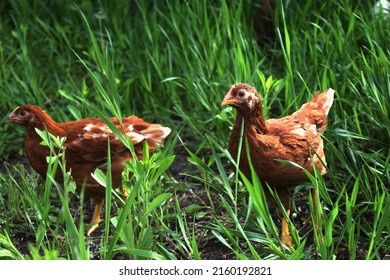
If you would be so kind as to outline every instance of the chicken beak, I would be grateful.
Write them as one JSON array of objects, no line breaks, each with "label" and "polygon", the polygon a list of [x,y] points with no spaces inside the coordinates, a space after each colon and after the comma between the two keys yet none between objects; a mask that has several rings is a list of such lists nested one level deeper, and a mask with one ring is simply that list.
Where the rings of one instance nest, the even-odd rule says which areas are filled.
[{"label": "chicken beak", "polygon": [[16,113],[14,112],[20,107],[16,107],[9,116],[8,119],[4,122],[9,123],[19,123],[20,121],[20,119],[18,118]]},{"label": "chicken beak", "polygon": [[17,122],[17,118],[16,118],[12,115],[10,115],[6,121],[6,123],[16,123]]},{"label": "chicken beak", "polygon": [[9,115],[9,116],[7,120],[6,119],[6,123],[19,123],[20,121],[20,120],[16,115],[14,112],[15,112],[17,108]]},{"label": "chicken beak", "polygon": [[232,87],[234,86],[230,87],[227,93],[222,101],[221,106],[228,106],[228,105],[232,106],[236,104],[236,100],[233,94],[232,95],[232,91],[234,87]]},{"label": "chicken beak", "polygon": [[230,99],[225,97],[222,102],[221,105],[222,106],[233,105],[235,104],[235,100],[234,99]]}]

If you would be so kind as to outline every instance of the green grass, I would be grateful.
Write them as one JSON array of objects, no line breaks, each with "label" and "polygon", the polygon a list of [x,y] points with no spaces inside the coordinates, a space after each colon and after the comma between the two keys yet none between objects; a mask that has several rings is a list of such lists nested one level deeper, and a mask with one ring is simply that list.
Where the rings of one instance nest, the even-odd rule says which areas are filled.
[{"label": "green grass", "polygon": [[[275,37],[264,41],[253,29],[253,19],[260,16],[255,1],[222,1],[216,4],[206,0],[193,2],[169,1],[54,1],[1,1],[0,6],[0,94],[1,100],[0,153],[4,164],[0,169],[0,258],[7,259],[129,259],[203,259],[207,257],[206,243],[214,239],[235,259],[385,259],[390,255],[390,201],[389,196],[390,176],[390,52],[390,18],[372,13],[373,3],[363,4],[358,1],[286,1],[278,2],[274,15]],[[43,106],[56,121],[64,121],[94,116],[104,118],[135,114],[151,122],[157,121],[174,129],[165,148],[141,161],[130,162],[125,168],[124,184],[130,195],[125,201],[112,190],[109,174],[95,174],[106,186],[105,222],[100,225],[103,230],[102,236],[94,237],[95,247],[85,235],[84,212],[86,201],[74,194],[74,183],[66,172],[64,186],[49,178],[44,182],[20,159],[24,157],[22,128],[3,123],[14,107],[28,103]],[[235,110],[220,107],[221,101],[230,85],[238,82],[250,83],[259,90],[267,118],[285,116],[297,109],[317,91],[331,87],[336,90],[335,101],[329,115],[329,125],[324,137],[329,173],[325,176],[309,176],[309,183],[295,190],[290,225],[295,251],[281,246],[278,236],[278,223],[268,207],[258,181],[241,183],[237,174],[233,176],[227,161],[231,159],[226,149]],[[317,229],[310,225],[302,226],[301,207],[314,214],[312,201],[304,189],[318,188],[321,201]],[[47,174],[52,174],[65,163],[57,156]],[[185,154],[184,165],[175,154],[178,150]],[[176,165],[184,167],[174,174],[169,168]],[[191,198],[191,204],[183,203],[182,197]],[[125,177],[129,172],[134,172],[133,178]]]}]

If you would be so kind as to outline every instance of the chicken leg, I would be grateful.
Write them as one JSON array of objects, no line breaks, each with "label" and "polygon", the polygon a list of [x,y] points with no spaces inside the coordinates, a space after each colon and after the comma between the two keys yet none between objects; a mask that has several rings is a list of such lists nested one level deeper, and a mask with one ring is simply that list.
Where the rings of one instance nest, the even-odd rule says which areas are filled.
[{"label": "chicken leg", "polygon": [[[90,236],[92,232],[96,230],[98,227],[100,225],[98,224],[104,220],[100,218],[100,216],[101,210],[104,204],[105,199],[103,198],[98,197],[94,197],[93,200],[95,204],[95,207],[93,215],[91,222],[92,225],[90,229],[88,230],[87,235]],[[122,185],[118,188],[121,190],[122,194],[126,199],[129,195],[125,188]]]},{"label": "chicken leg", "polygon": [[[282,242],[282,243],[291,248],[293,247],[292,244],[292,239],[290,235],[289,229],[287,221],[287,218],[283,216],[282,212],[278,205],[277,206],[276,201],[274,201],[277,215],[281,220],[281,229],[280,238]],[[278,189],[277,193],[282,204],[286,212],[287,216],[291,215],[290,214],[290,195],[288,190],[286,189]]]},{"label": "chicken leg", "polygon": [[106,201],[102,198],[93,198],[95,205],[93,216],[91,222],[92,225],[90,229],[88,230],[87,235],[90,236],[92,232],[96,230],[98,228],[99,224],[99,223],[103,221],[100,217],[101,210],[104,204],[104,201]]}]

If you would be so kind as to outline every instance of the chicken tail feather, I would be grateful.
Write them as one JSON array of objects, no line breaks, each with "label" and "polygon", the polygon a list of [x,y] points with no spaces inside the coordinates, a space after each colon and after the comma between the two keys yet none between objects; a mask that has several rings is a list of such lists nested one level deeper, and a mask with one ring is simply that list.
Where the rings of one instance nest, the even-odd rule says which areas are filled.
[{"label": "chicken tail feather", "polygon": [[330,88],[325,91],[321,93],[317,92],[315,96],[308,102],[301,107],[298,111],[293,114],[294,119],[300,122],[304,122],[316,125],[317,131],[321,132],[324,131],[327,125],[327,121],[326,118],[328,114],[334,100],[334,95],[335,91],[331,88]]},{"label": "chicken tail feather", "polygon": [[319,95],[320,96],[324,99],[323,102],[319,102],[323,104],[321,108],[325,110],[325,113],[327,116],[332,105],[334,100],[334,96],[335,90],[334,90],[331,88],[330,88],[326,90],[326,91]]},{"label": "chicken tail feather", "polygon": [[331,88],[330,88],[325,91],[321,93],[317,92],[315,96],[307,103],[302,106],[301,109],[318,110],[322,109],[325,111],[325,115],[328,115],[330,109],[332,105],[334,99],[334,95],[335,91]]},{"label": "chicken tail feather", "polygon": [[157,124],[151,124],[150,126],[141,131],[141,132],[145,137],[146,141],[148,142],[150,150],[154,150],[157,146],[162,146],[164,142],[164,139],[170,134],[171,130],[171,129],[167,127],[163,127]]}]

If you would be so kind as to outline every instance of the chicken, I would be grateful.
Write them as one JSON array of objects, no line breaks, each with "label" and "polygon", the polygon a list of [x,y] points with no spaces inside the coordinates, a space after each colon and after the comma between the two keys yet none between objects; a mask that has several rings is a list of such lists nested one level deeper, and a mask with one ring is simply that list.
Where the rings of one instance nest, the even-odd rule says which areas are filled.
[{"label": "chicken", "polygon": [[[46,130],[54,136],[67,137],[64,146],[65,150],[66,168],[71,171],[71,175],[76,183],[78,192],[84,186],[86,195],[94,200],[95,206],[91,227],[88,232],[88,236],[97,228],[100,221],[100,213],[105,199],[105,188],[98,183],[91,175],[97,168],[106,173],[108,138],[110,143],[112,178],[112,186],[120,189],[122,181],[121,176],[126,160],[132,160],[131,153],[102,120],[97,118],[89,118],[61,123],[56,122],[40,107],[33,105],[24,105],[16,108],[10,115],[6,122],[19,124],[25,127],[26,131],[24,143],[27,157],[31,166],[45,179],[48,166],[46,159],[50,152],[48,147],[40,145],[42,138],[37,134],[35,129]],[[143,142],[148,142],[150,151],[154,151],[158,147],[163,145],[164,138],[170,134],[171,129],[157,124],[150,124],[135,116],[122,118],[122,127],[116,118],[110,118],[111,122],[124,134],[130,138],[134,146],[135,154],[139,160],[143,158]],[[63,180],[61,172],[57,172],[56,179],[59,183]]]},{"label": "chicken", "polygon": [[[275,206],[278,215],[281,219],[281,241],[286,245],[292,248],[292,241],[287,222],[268,189],[267,184],[276,191],[288,215],[290,211],[290,198],[289,189],[307,181],[307,176],[301,168],[279,160],[289,161],[299,165],[313,174],[313,162],[323,176],[326,172],[326,163],[321,134],[327,126],[327,116],[333,101],[335,91],[331,88],[322,93],[317,93],[312,99],[293,114],[282,118],[265,120],[262,111],[262,104],[256,89],[246,84],[236,84],[231,86],[222,102],[222,106],[228,105],[234,107],[237,112],[235,123],[231,133],[228,149],[233,159],[237,159],[238,148],[242,124],[244,125],[244,136],[248,141],[252,164],[261,182],[267,197]],[[240,159],[239,168],[247,178],[251,179],[251,174],[245,144],[243,144]],[[315,199],[315,189],[312,197]]]}]

